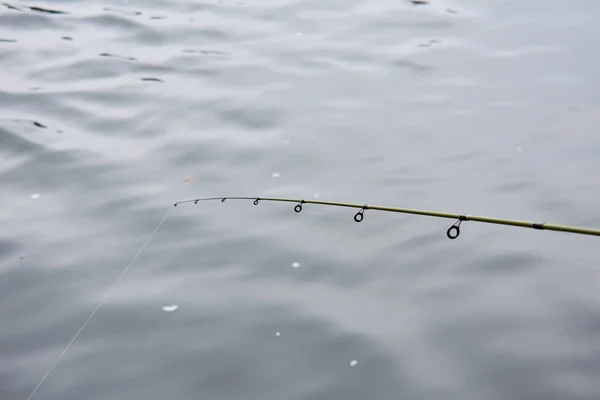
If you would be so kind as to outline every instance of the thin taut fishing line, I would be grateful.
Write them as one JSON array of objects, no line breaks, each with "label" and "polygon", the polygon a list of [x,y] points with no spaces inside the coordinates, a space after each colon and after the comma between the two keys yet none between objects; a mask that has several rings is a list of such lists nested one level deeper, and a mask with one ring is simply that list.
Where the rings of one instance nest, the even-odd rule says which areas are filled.
[{"label": "thin taut fishing line", "polygon": [[69,349],[98,311],[106,301],[113,290],[133,265],[138,257],[139,257],[166,220],[172,211],[172,209],[169,209],[166,214],[153,231],[121,273],[109,288],[96,307],[71,340],[46,373],[37,384],[28,397],[27,400],[31,399],[39,388],[44,382],[52,371],[58,364]]},{"label": "thin taut fishing line", "polygon": [[199,202],[220,200],[222,202],[229,200],[253,200],[253,204],[257,205],[262,201],[297,203],[293,210],[298,213],[302,211],[303,205],[309,204],[360,209],[354,216],[354,221],[361,222],[364,218],[364,211],[370,210],[426,216],[450,219],[456,219],[455,223],[449,227],[446,233],[447,237],[451,239],[455,239],[459,237],[461,223],[465,221],[470,221],[500,225],[505,225],[538,230],[547,230],[585,235],[600,236],[600,229],[596,229],[547,223],[541,223],[529,221],[463,214],[404,208],[353,203],[286,198],[262,197],[213,197],[199,198],[181,201],[173,204],[176,207],[181,204],[189,203],[198,204]]}]

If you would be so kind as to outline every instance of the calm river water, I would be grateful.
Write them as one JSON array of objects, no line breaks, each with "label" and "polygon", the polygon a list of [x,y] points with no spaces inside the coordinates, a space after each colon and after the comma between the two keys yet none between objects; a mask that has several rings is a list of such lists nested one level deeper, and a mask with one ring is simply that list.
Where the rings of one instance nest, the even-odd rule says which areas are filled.
[{"label": "calm river water", "polygon": [[[237,201],[191,204],[173,209],[172,202],[203,196],[280,196],[429,209],[600,228],[600,90],[598,49],[600,4],[597,0],[434,0],[420,6],[401,0],[29,1],[7,0],[0,15],[0,399],[91,400],[236,399],[419,400],[600,399],[600,275],[598,238],[465,222],[459,239],[451,241],[444,235],[453,220],[367,211],[363,223],[354,223],[352,210],[309,205],[298,215],[291,204]],[[107,292],[169,210],[166,221],[108,296]],[[104,297],[103,303],[41,385],[37,386]]]}]

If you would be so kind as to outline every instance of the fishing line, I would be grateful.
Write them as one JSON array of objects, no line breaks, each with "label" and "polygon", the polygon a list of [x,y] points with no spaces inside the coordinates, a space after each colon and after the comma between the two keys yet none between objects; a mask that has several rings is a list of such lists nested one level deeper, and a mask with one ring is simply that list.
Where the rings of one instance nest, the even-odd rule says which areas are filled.
[{"label": "fishing line", "polygon": [[112,291],[132,266],[136,260],[143,251],[160,228],[167,219],[173,209],[171,207],[163,218],[129,263],[118,277],[109,288],[105,295],[81,327],[56,360],[31,393],[27,399],[30,400],[52,371],[57,365],[69,349],[98,311],[107,299]]}]

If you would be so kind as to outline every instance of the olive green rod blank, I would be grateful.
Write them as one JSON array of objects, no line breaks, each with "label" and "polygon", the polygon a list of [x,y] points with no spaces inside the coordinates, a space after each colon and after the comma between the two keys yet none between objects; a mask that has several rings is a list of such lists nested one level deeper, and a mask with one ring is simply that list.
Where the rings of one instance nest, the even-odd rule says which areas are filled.
[{"label": "olive green rod blank", "polygon": [[254,200],[254,205],[258,205],[260,201],[266,201],[298,203],[293,209],[298,213],[302,211],[303,204],[311,204],[361,209],[354,216],[355,222],[360,222],[364,219],[364,210],[376,210],[390,212],[421,215],[442,218],[455,219],[457,220],[447,231],[448,238],[455,239],[460,235],[460,224],[464,221],[473,221],[493,224],[514,226],[542,230],[547,230],[595,236],[600,236],[600,229],[593,229],[580,227],[543,223],[537,223],[528,221],[520,220],[498,218],[465,214],[451,213],[423,210],[372,205],[329,201],[283,198],[261,197],[208,197],[182,201],[173,204],[175,207],[184,203],[192,203],[196,204],[202,201],[209,201],[220,200],[224,202],[227,200]]}]

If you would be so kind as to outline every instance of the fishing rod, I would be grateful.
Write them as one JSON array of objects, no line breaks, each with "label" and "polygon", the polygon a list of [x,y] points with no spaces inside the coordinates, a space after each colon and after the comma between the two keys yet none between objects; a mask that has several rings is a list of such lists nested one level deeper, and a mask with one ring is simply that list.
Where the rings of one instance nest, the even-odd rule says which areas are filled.
[{"label": "fishing rod", "polygon": [[297,203],[294,208],[294,212],[301,213],[304,204],[310,204],[341,207],[360,209],[354,216],[354,221],[361,222],[364,218],[364,212],[367,210],[375,210],[389,212],[420,215],[457,220],[446,232],[448,238],[453,239],[459,238],[460,230],[460,226],[463,221],[471,221],[494,224],[536,229],[537,230],[547,230],[595,236],[600,236],[600,229],[594,229],[572,226],[561,225],[545,223],[538,223],[529,221],[499,218],[433,211],[414,209],[351,203],[316,200],[264,197],[207,197],[181,201],[174,204],[174,207],[186,203],[198,204],[199,202],[221,200],[222,203],[228,200],[253,200],[253,205],[258,205],[260,201],[264,201]]}]

